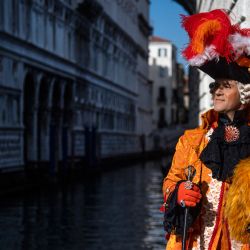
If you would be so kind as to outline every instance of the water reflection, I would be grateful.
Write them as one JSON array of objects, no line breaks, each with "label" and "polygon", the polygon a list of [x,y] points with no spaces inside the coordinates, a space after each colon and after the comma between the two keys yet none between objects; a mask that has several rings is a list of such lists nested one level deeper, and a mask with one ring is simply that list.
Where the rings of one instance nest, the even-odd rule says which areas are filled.
[{"label": "water reflection", "polygon": [[115,171],[105,173],[77,183],[71,184],[63,188],[51,188],[47,190],[40,190],[14,198],[4,199],[0,200],[0,245],[3,250],[17,250],[21,249],[26,250],[36,249],[47,250],[77,250],[81,249],[92,250],[117,250],[164,249],[164,234],[162,224],[162,213],[158,211],[161,203],[161,188],[162,174],[160,170],[160,164],[155,162],[151,162],[144,165],[132,166]]}]

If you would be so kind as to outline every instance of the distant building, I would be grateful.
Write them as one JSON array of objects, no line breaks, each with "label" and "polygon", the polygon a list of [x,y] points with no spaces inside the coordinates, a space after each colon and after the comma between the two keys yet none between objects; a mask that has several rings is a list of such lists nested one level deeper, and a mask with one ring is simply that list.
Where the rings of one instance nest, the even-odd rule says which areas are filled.
[{"label": "distant building", "polygon": [[189,95],[188,80],[185,74],[185,72],[182,64],[178,63],[176,65],[176,82],[177,86],[176,91],[176,101],[175,101],[177,104],[177,123],[180,124],[187,124],[188,122],[189,116],[188,118],[189,110]]},{"label": "distant building", "polygon": [[149,59],[150,73],[150,77],[153,82],[153,129],[164,128],[168,126],[177,122],[177,110],[176,95],[177,91],[176,74],[176,48],[170,41],[156,36],[152,36],[150,40],[149,47],[150,55]]},{"label": "distant building", "polygon": [[84,157],[89,164],[94,164],[97,158],[103,158],[142,151],[142,146],[140,142],[142,132],[147,137],[150,132],[151,102],[152,85],[148,77],[148,38],[152,28],[148,25],[149,15],[149,1],[117,0],[18,0],[14,1],[0,1],[0,156],[0,167],[2,171],[6,171],[45,166],[52,173],[57,172],[59,167],[67,168],[69,160]]}]

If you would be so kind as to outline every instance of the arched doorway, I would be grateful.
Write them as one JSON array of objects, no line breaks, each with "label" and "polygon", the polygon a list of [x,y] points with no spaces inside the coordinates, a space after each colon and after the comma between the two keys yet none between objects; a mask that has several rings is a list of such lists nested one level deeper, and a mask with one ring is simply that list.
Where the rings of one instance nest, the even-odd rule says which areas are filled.
[{"label": "arched doorway", "polygon": [[25,167],[26,169],[32,167],[32,165],[34,165],[36,159],[35,144],[35,140],[36,122],[35,124],[36,118],[36,109],[35,111],[36,102],[35,98],[36,94],[36,90],[34,78],[32,74],[28,73],[25,78],[24,80],[23,97],[23,117],[24,133],[23,154]]},{"label": "arched doorway", "polygon": [[54,82],[52,93],[51,117],[50,122],[49,143],[49,149],[50,169],[50,174],[53,175],[58,172],[59,163],[60,157],[60,153],[61,147],[60,149],[61,142],[60,138],[61,138],[60,132],[61,124],[61,88],[60,83],[58,80]]},{"label": "arched doorway", "polygon": [[62,153],[62,170],[64,174],[67,171],[68,167],[69,145],[73,146],[72,145],[72,133],[71,133],[73,114],[73,109],[72,105],[73,99],[72,85],[71,83],[67,83],[64,89],[63,100],[63,111],[62,138],[62,144],[61,142],[62,148],[61,147]]},{"label": "arched doorway", "polygon": [[39,164],[40,168],[41,167],[46,164],[46,161],[48,161],[48,143],[49,123],[48,100],[49,98],[49,82],[48,78],[44,77],[43,77],[40,82],[39,88],[38,103],[37,127],[37,160]]}]

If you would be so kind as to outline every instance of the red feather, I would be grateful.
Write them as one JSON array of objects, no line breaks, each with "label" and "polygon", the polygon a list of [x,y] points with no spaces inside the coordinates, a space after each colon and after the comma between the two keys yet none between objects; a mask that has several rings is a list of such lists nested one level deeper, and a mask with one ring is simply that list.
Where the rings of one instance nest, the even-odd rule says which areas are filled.
[{"label": "red feather", "polygon": [[191,59],[196,56],[203,53],[205,48],[209,46],[214,46],[216,51],[220,56],[225,57],[229,62],[231,59],[232,46],[228,40],[228,36],[234,32],[236,28],[231,25],[230,19],[224,10],[217,9],[209,12],[201,13],[196,14],[191,16],[186,16],[182,15],[182,25],[187,32],[190,38],[189,45],[183,51],[183,55],[187,60]]}]

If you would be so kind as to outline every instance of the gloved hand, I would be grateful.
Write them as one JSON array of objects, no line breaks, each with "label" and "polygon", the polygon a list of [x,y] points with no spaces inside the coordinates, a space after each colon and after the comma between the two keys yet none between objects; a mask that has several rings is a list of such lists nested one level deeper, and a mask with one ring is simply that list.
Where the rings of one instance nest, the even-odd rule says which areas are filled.
[{"label": "gloved hand", "polygon": [[186,207],[194,207],[199,203],[202,196],[200,192],[200,190],[198,186],[194,184],[193,185],[192,189],[186,189],[184,185],[185,183],[186,182],[182,182],[179,186],[177,196],[177,202],[180,206],[181,205],[181,201],[184,201]]}]

